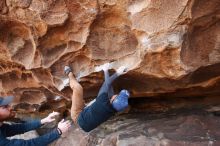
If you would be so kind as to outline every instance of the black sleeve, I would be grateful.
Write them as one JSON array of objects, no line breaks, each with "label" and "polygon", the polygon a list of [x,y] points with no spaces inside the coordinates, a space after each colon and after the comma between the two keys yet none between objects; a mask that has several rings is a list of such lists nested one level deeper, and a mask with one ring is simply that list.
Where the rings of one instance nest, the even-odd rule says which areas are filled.
[{"label": "black sleeve", "polygon": [[46,146],[52,142],[60,137],[59,133],[58,133],[57,129],[54,130],[46,134],[33,139],[27,140],[19,139],[15,139],[9,140],[5,138],[6,139],[2,139],[1,137],[0,144],[2,146],[30,146]]},{"label": "black sleeve", "polygon": [[25,123],[19,124],[13,124],[11,125],[7,124],[3,124],[1,127],[1,129],[2,133],[6,136],[4,137],[8,137],[13,136],[18,134],[22,134],[28,131],[34,130],[40,127],[41,125],[41,124],[40,120],[33,120],[35,121],[30,121]]}]

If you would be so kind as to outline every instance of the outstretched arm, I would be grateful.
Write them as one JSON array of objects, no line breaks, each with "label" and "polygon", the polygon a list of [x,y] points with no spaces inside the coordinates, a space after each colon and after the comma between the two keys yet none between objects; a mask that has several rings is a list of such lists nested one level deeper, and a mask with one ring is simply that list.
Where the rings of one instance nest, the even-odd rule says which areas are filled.
[{"label": "outstretched arm", "polygon": [[[58,123],[58,128],[55,129],[48,133],[43,135],[36,138],[30,139],[31,140],[14,139],[10,140],[5,138],[7,137],[1,127],[0,134],[0,145],[3,146],[3,145],[12,146],[18,145],[19,146],[45,146],[57,139],[59,138],[62,133],[65,133],[70,129],[71,125],[71,121],[68,120],[66,121],[63,120]],[[12,130],[14,129],[9,129]],[[5,126],[4,124],[3,126]]]},{"label": "outstretched arm", "polygon": [[109,72],[108,72],[110,64],[108,63],[105,64],[100,66],[99,68],[101,68],[103,70],[104,74],[104,78],[105,80],[100,89],[98,93],[98,97],[99,96],[103,93],[108,93],[109,91],[110,84],[109,79],[110,79],[109,76]]},{"label": "outstretched arm", "polygon": [[34,120],[19,124],[11,124],[13,125],[5,124],[5,125],[1,127],[1,131],[3,132],[6,137],[13,136],[18,134],[22,134],[29,131],[34,130],[38,128],[43,124],[53,122],[55,120],[55,116],[59,114],[58,112],[53,112],[51,113],[45,118],[41,120]]},{"label": "outstretched arm", "polygon": [[108,70],[105,70],[103,69],[105,76],[105,82],[110,86],[115,79],[121,75],[126,73],[127,72],[127,68],[124,66],[119,67],[116,71],[116,73],[114,73],[110,78],[109,75]]},{"label": "outstretched arm", "polygon": [[45,146],[52,142],[60,137],[60,135],[57,129],[54,130],[46,134],[36,138],[28,140],[16,139],[9,140],[5,138],[1,137],[0,144],[1,145],[14,146],[18,145],[16,146]]},{"label": "outstretched arm", "polygon": [[101,66],[103,71],[104,71],[105,80],[100,89],[98,95],[99,96],[103,93],[108,93],[108,96],[112,96],[113,95],[113,91],[112,84],[115,79],[121,75],[125,73],[126,73],[127,69],[126,67],[122,66],[118,69],[116,70],[116,74],[115,72],[111,77],[109,77],[109,73],[108,71],[109,67],[109,63],[107,63]]},{"label": "outstretched arm", "polygon": [[5,125],[1,126],[1,130],[7,138],[8,137],[13,136],[18,134],[22,134],[28,131],[30,131],[38,128],[42,125],[41,124],[40,120],[33,120],[35,121],[30,121],[25,123],[19,124],[13,124],[11,125],[7,124],[3,124]]}]

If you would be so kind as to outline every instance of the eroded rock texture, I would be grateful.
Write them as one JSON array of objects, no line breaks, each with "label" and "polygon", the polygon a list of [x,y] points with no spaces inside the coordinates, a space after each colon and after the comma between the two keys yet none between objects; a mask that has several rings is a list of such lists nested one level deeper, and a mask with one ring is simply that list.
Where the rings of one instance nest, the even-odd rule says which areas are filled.
[{"label": "eroded rock texture", "polygon": [[83,85],[85,98],[91,97],[95,97],[103,80],[103,76],[101,72],[96,72],[95,67],[107,62],[111,62],[113,70],[122,65],[128,66],[128,73],[120,77],[115,83],[115,90],[117,91],[123,88],[130,90],[132,97],[176,97],[211,96],[220,94],[220,0],[168,0],[1,0],[0,5],[0,95],[2,96],[14,94],[16,97],[15,109],[26,112],[43,111],[49,109],[65,109],[70,103],[69,99],[71,95],[71,91],[69,87],[65,87],[67,79],[63,72],[64,65],[70,65],[73,69],[75,75],[81,77],[80,83]]},{"label": "eroded rock texture", "polygon": [[[181,108],[191,107],[204,105],[209,106],[219,104],[220,86],[220,0],[214,0],[0,0],[0,96],[15,95],[14,109],[18,111],[18,116],[23,118],[26,113],[30,118],[30,112],[39,115],[47,113],[51,110],[56,110],[61,112],[70,107],[71,89],[67,86],[68,80],[62,71],[65,65],[71,66],[75,75],[80,78],[80,82],[83,86],[85,99],[91,99],[95,97],[103,80],[103,73],[95,71],[95,67],[107,62],[111,62],[112,71],[122,65],[127,66],[129,71],[118,79],[114,84],[116,92],[123,88],[130,90],[132,98],[130,111],[131,115],[119,116],[106,123],[88,135],[80,132],[77,128],[71,132],[69,138],[57,141],[54,145],[130,145],[157,145],[219,145],[219,118],[203,112],[186,114],[179,114],[176,107]],[[160,118],[154,118],[144,112],[151,111],[159,112]],[[162,113],[170,110],[176,111],[172,115]],[[187,102],[183,102],[182,98],[186,98]],[[80,136],[81,142],[76,140]],[[134,113],[141,110],[140,114]],[[154,99],[153,103],[148,103]],[[197,98],[203,101],[199,102]]]}]

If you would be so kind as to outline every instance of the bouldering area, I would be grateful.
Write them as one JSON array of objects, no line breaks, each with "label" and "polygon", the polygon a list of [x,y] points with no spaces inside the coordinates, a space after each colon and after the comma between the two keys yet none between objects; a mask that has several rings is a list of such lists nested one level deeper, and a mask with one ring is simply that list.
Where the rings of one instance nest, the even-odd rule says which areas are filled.
[{"label": "bouldering area", "polygon": [[[72,91],[68,83],[68,78],[64,71],[64,66],[69,65],[83,88],[86,104],[95,99],[104,79],[104,75],[101,70],[97,70],[97,66],[107,63],[111,65],[111,75],[122,65],[128,67],[128,72],[117,79],[114,83],[115,94],[123,89],[127,89],[131,95],[129,99],[129,108],[115,116],[91,132],[85,133],[76,126],[73,126],[69,133],[51,144],[51,146],[168,146],[220,146],[220,0],[215,0],[0,0],[0,96],[14,96],[13,108],[17,113],[16,118],[22,120],[43,117],[52,111],[60,112],[62,116],[68,116],[71,105]],[[40,134],[46,129],[41,129],[36,131]]]}]

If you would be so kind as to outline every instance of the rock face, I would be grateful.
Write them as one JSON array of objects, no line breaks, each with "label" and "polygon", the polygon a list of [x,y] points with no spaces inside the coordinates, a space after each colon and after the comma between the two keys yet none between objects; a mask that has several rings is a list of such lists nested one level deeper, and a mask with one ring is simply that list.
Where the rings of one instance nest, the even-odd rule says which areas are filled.
[{"label": "rock face", "polygon": [[[42,105],[51,102],[55,102],[60,108],[66,104],[59,105],[60,101],[67,102],[72,93],[69,88],[64,86],[67,78],[63,73],[63,69],[65,65],[70,65],[73,69],[75,75],[81,77],[80,83],[84,86],[85,97],[95,97],[103,80],[101,72],[96,72],[94,67],[110,61],[113,69],[117,69],[120,65],[126,65],[130,71],[115,82],[115,87],[116,91],[123,88],[129,89],[133,97],[156,97],[160,96],[179,97],[183,97],[219,95],[220,81],[220,0],[160,0],[156,1],[150,0],[50,0],[2,0],[0,3],[0,95],[3,96],[12,94],[16,96],[17,104],[22,103],[16,108],[31,111],[40,110]],[[42,107],[53,108],[50,104]]]},{"label": "rock face", "polygon": [[69,99],[71,95],[71,89],[65,86],[67,79],[63,72],[64,65],[69,65],[73,68],[74,74],[80,78],[80,82],[84,88],[85,98],[94,98],[103,80],[103,76],[101,72],[95,72],[95,66],[111,61],[112,69],[116,69],[122,65],[128,66],[128,73],[120,77],[115,83],[115,90],[117,91],[123,88],[130,90],[132,98],[143,97],[191,97],[220,95],[220,0],[156,0],[158,1],[150,0],[1,0],[0,5],[0,96],[11,95],[16,96],[15,109],[25,112],[35,112],[44,111],[48,109],[65,109],[70,103]]}]

